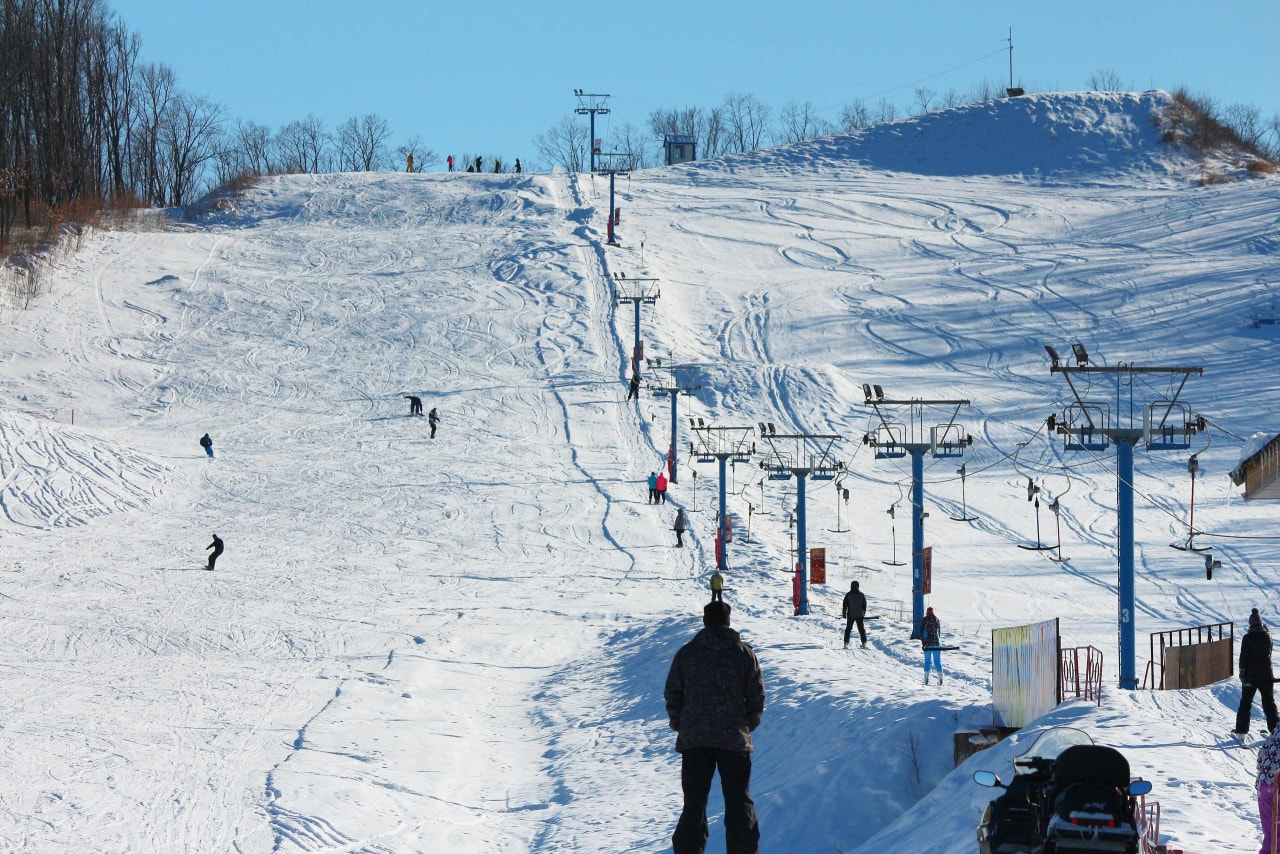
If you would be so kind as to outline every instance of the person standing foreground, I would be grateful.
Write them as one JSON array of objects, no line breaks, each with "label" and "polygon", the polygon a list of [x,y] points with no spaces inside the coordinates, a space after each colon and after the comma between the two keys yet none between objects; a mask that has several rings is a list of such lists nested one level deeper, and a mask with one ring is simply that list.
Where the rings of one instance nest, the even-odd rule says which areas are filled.
[{"label": "person standing foreground", "polygon": [[704,628],[675,654],[663,693],[671,728],[678,733],[676,748],[682,757],[681,782],[685,804],[671,840],[675,854],[703,854],[709,833],[706,808],[712,777],[719,772],[725,808],[726,851],[730,854],[758,854],[760,829],[749,789],[753,746],[750,733],[758,727],[764,708],[765,688],[759,662],[751,646],[741,641],[739,634],[730,628],[730,606],[723,602],[710,602],[703,609]]}]

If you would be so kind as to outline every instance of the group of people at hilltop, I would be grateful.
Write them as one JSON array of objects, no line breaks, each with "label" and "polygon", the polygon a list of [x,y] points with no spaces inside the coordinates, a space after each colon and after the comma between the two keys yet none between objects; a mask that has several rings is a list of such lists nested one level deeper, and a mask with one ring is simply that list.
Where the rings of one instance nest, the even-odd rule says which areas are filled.
[{"label": "group of people at hilltop", "polygon": [[[472,163],[468,162],[465,169],[466,173],[483,173],[483,156],[477,156]],[[500,158],[494,156],[492,173],[498,174],[503,172],[503,165]],[[451,173],[455,171],[455,159],[451,153],[446,159],[447,170]],[[516,157],[512,171],[517,174],[521,174],[523,169],[520,159]],[[414,172],[414,163],[412,153],[407,158],[407,172]]]}]

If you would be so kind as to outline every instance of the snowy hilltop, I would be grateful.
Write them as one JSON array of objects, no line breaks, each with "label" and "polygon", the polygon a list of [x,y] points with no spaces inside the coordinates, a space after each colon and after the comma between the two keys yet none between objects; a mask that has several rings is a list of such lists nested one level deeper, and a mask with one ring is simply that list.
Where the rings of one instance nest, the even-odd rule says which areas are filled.
[{"label": "snowy hilltop", "polygon": [[[617,178],[618,246],[605,245],[609,179],[594,175],[340,174],[267,177],[226,212],[168,230],[93,233],[53,278],[52,291],[5,325],[0,345],[0,587],[3,849],[38,851],[664,852],[681,806],[679,765],[661,694],[672,656],[697,631],[714,564],[717,467],[691,457],[689,421],[835,435],[842,480],[808,484],[807,545],[826,549],[827,584],[810,588],[811,616],[791,616],[796,481],[768,480],[755,458],[728,468],[727,501],[736,526],[725,575],[734,626],[759,656],[767,693],[751,778],[765,851],[970,854],[989,791],[971,782],[974,769],[999,771],[1046,724],[1068,724],[1121,751],[1161,805],[1161,840],[1196,852],[1256,852],[1253,754],[1230,741],[1239,681],[1184,692],[1117,689],[1115,453],[1066,451],[1044,424],[1074,399],[1043,348],[1082,342],[1097,363],[1201,366],[1181,394],[1210,425],[1186,452],[1139,452],[1135,466],[1139,659],[1146,667],[1148,633],[1261,615],[1280,623],[1273,507],[1242,503],[1227,477],[1248,435],[1276,432],[1276,327],[1251,324],[1280,278],[1280,200],[1272,177],[1196,187],[1197,158],[1160,140],[1162,93],[1042,95],[965,107],[793,146]],[[1105,657],[1102,704],[1070,700],[1027,729],[954,767],[954,733],[991,723],[991,629],[1058,617],[1065,646],[1095,646]],[[876,428],[862,384],[901,398],[967,398],[956,418],[975,442],[963,458],[925,461],[925,541],[933,550],[932,595],[945,641],[945,685],[924,686],[910,615],[911,557],[909,459],[877,459],[862,438]],[[660,294],[640,312],[646,359],[697,366],[674,423],[677,475],[665,506],[647,503],[646,477],[667,464],[673,405],[648,370],[637,400],[626,400],[635,314],[614,299],[618,276],[653,279]],[[870,600],[867,648],[842,649],[841,597],[855,579]],[[1189,536],[1189,453],[1199,453],[1194,524],[1223,566],[1207,580],[1201,555],[1169,549]],[[1131,390],[1137,404],[1173,394],[1155,378]],[[203,570],[212,533],[227,545],[213,572]],[[710,851],[725,845],[715,788]],[[405,397],[439,413],[437,436]],[[690,521],[681,549],[672,528],[678,507]]]}]

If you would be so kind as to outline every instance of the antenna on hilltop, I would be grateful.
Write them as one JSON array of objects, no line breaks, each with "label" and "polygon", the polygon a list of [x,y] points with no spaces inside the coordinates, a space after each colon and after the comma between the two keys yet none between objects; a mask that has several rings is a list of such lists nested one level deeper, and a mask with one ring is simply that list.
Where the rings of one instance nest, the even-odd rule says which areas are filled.
[{"label": "antenna on hilltop", "polygon": [[1014,87],[1013,64],[1013,53],[1012,30],[1010,26],[1007,40],[1009,47],[1009,85],[1007,89],[1007,93],[1008,97],[1016,97],[1025,94],[1025,90],[1021,87]]}]

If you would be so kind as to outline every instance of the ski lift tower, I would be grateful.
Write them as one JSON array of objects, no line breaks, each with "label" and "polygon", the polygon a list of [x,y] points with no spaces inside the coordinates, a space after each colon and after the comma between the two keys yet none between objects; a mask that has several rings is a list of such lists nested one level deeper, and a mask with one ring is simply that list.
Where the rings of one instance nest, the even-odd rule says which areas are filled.
[{"label": "ski lift tower", "polygon": [[759,464],[767,473],[767,478],[773,480],[787,480],[794,476],[797,481],[796,516],[796,570],[799,576],[799,599],[797,615],[808,615],[808,564],[806,518],[806,479],[811,478],[816,481],[831,480],[843,469],[843,463],[835,460],[832,454],[833,443],[842,437],[837,434],[812,434],[808,433],[778,434],[773,424],[761,422],[759,426],[761,439],[769,445],[769,456]]},{"label": "ski lift tower", "polygon": [[[1072,344],[1074,365],[1067,365],[1051,345],[1045,348],[1051,359],[1050,374],[1063,374],[1074,398],[1061,415],[1050,415],[1046,421],[1050,432],[1063,436],[1065,451],[1105,452],[1113,442],[1116,447],[1117,487],[1118,627],[1120,670],[1119,687],[1136,690],[1135,593],[1133,479],[1133,450],[1139,442],[1149,450],[1189,450],[1191,436],[1206,429],[1204,417],[1192,415],[1189,405],[1178,399],[1189,376],[1204,374],[1201,367],[1145,367],[1134,365],[1094,366],[1082,344]],[[1103,400],[1084,398],[1071,377],[1078,375],[1105,375],[1115,379],[1115,398]],[[1138,404],[1134,396],[1137,375],[1165,375],[1170,378],[1171,394],[1165,399],[1156,399]],[[1123,399],[1127,387],[1128,401]]]},{"label": "ski lift tower", "polygon": [[600,149],[595,136],[595,118],[597,114],[607,114],[611,111],[606,105],[609,94],[589,94],[580,89],[575,89],[574,94],[579,104],[575,109],[575,115],[590,115],[590,150],[589,171],[595,173],[595,158]]},{"label": "ski lift tower", "polygon": [[671,437],[667,461],[669,482],[675,485],[678,481],[677,476],[678,469],[676,452],[678,437],[678,400],[681,395],[690,396],[701,389],[701,384],[693,384],[693,374],[700,366],[692,364],[664,364],[660,357],[645,361],[654,372],[655,379],[647,385],[658,396],[669,395],[671,399]]},{"label": "ski lift tower", "polygon": [[[973,440],[954,420],[960,408],[970,406],[969,400],[886,399],[881,386],[864,384],[864,404],[873,408],[880,423],[873,431],[864,435],[863,442],[874,449],[876,459],[900,458],[910,454],[912,462],[912,579],[913,613],[912,639],[919,639],[920,624],[924,616],[924,596],[930,592],[931,578],[925,574],[924,520],[927,516],[923,504],[923,459],[926,452],[935,457],[961,457]],[[926,407],[954,407],[948,421],[929,426],[927,432],[924,419]],[[886,416],[886,407],[908,407],[909,417],[905,424]]]},{"label": "ski lift tower", "polygon": [[618,223],[620,216],[619,208],[615,207],[615,181],[618,174],[628,175],[632,169],[633,157],[622,153],[597,153],[598,157],[605,158],[604,165],[594,170],[600,174],[607,174],[610,179],[610,187],[607,230],[607,245],[618,246],[615,237],[615,227]]},{"label": "ski lift tower", "polygon": [[634,304],[634,344],[631,362],[632,374],[640,374],[640,364],[643,359],[643,344],[640,337],[640,316],[642,304],[655,304],[660,295],[657,278],[648,278],[628,277],[620,272],[614,274],[614,299],[617,304],[630,303]]},{"label": "ski lift tower", "polygon": [[727,509],[727,464],[731,460],[735,463],[748,463],[755,452],[755,442],[749,442],[755,429],[749,426],[741,427],[706,425],[701,418],[690,418],[691,428],[696,438],[691,449],[699,462],[718,461],[719,477],[718,540],[720,547],[717,552],[717,569],[727,569],[727,547],[731,535],[731,531]]}]

